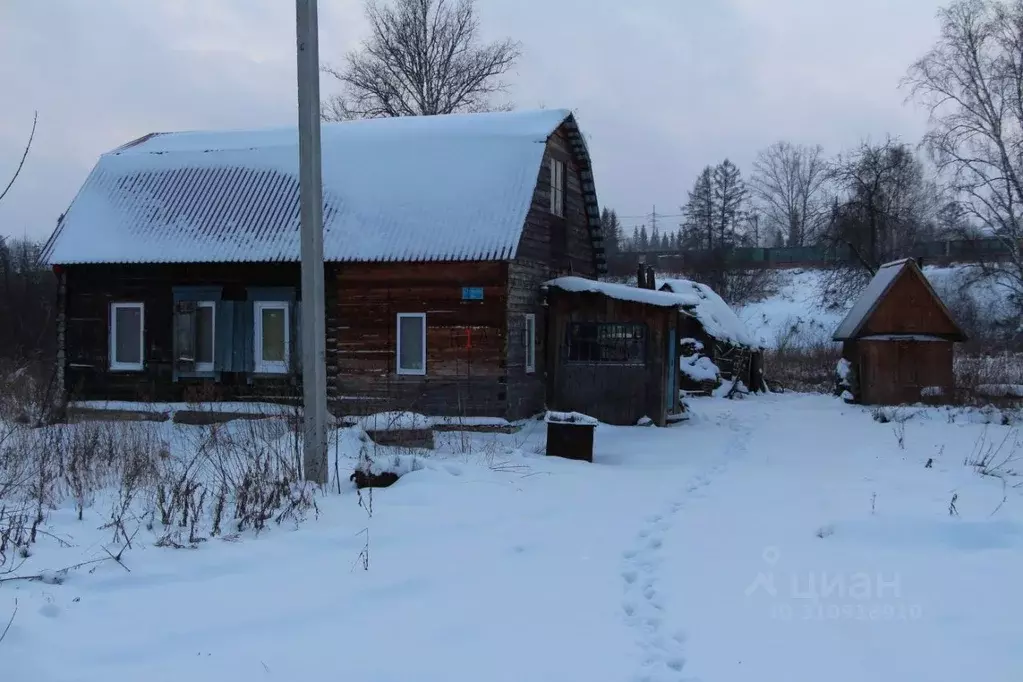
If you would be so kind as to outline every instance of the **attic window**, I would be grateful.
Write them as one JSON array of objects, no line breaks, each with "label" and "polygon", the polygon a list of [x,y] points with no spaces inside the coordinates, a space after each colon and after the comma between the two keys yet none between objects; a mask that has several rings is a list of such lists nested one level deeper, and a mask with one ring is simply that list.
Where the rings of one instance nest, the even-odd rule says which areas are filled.
[{"label": "attic window", "polygon": [[565,172],[565,162],[551,158],[550,163],[551,189],[550,194],[551,200],[550,209],[551,213],[562,218],[565,212],[565,198],[564,194]]}]

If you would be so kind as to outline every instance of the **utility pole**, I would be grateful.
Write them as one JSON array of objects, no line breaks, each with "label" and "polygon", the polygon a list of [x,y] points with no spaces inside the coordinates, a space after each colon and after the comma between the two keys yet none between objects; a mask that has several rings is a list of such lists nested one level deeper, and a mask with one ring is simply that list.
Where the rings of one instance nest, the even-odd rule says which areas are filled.
[{"label": "utility pole", "polygon": [[323,248],[321,150],[317,0],[296,0],[297,36],[297,74],[299,129],[301,260],[301,289],[302,305],[301,326],[302,372],[304,411],[303,467],[305,479],[322,485],[327,483],[328,469],[326,434],[327,411],[326,396],[324,271]]}]

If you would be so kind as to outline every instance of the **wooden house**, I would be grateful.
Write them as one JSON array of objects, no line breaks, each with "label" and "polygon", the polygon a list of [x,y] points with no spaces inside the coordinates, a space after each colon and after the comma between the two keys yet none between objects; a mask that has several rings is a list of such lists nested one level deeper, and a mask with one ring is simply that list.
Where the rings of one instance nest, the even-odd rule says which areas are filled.
[{"label": "wooden house", "polygon": [[[523,418],[544,410],[546,361],[541,284],[562,274],[596,277],[606,269],[589,151],[573,115],[564,109],[369,120],[324,124],[322,133],[327,395],[334,410],[348,415],[407,409],[431,415]],[[59,379],[69,400],[183,401],[191,396],[229,400],[289,400],[301,395],[299,328],[301,309],[297,130],[150,134],[101,156],[49,241],[43,256],[59,276]]]},{"label": "wooden house", "polygon": [[862,403],[884,405],[923,402],[941,402],[950,399],[954,391],[954,343],[965,341],[966,337],[915,261],[906,258],[881,267],[834,334],[833,340],[843,342],[843,364],[849,376],[845,379],[854,399]]},{"label": "wooden house", "polygon": [[671,293],[568,276],[547,283],[547,390],[549,409],[562,412],[580,412],[608,424],[634,425],[646,416],[661,427],[680,415],[678,347],[679,297]]}]

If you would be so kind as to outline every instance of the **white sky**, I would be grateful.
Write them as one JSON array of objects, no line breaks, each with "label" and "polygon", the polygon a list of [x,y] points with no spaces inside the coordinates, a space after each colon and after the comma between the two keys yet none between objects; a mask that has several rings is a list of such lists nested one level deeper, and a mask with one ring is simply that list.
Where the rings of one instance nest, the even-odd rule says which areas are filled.
[{"label": "white sky", "polygon": [[[524,56],[510,77],[510,99],[520,107],[572,107],[589,139],[600,201],[625,216],[678,212],[699,169],[729,156],[747,174],[756,151],[779,139],[821,144],[833,154],[864,138],[892,133],[914,143],[925,129],[926,117],[897,87],[909,64],[929,47],[937,35],[936,12],[941,0],[477,0],[485,35],[522,41]],[[35,110],[40,111],[36,142],[19,182],[0,206],[0,234],[46,238],[100,154],[150,131],[286,126],[296,122],[294,3],[290,0],[0,0],[0,184],[5,185],[20,155]],[[320,0],[321,59],[335,63],[365,35],[361,0]],[[324,97],[334,84],[322,81]]]}]

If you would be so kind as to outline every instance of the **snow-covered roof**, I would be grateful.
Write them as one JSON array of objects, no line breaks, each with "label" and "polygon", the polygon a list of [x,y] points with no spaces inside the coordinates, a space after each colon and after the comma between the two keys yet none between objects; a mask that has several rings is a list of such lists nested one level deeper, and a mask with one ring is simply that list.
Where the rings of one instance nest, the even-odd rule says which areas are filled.
[{"label": "snow-covered roof", "polygon": [[904,268],[910,263],[910,259],[902,259],[882,265],[840,325],[837,329],[833,337],[836,341],[852,338],[869,318]]},{"label": "snow-covered roof", "polygon": [[565,291],[577,293],[598,293],[613,299],[634,302],[655,306],[680,308],[684,303],[679,297],[671,293],[647,289],[643,289],[628,285],[594,280],[573,276],[565,276],[548,281],[545,286],[553,287]]},{"label": "snow-covered roof", "polygon": [[[901,274],[907,269],[914,270],[953,325],[957,326],[952,315],[934,289],[930,282],[913,259],[906,258],[890,262],[881,266],[833,335],[833,340],[842,341],[855,338],[865,324],[873,314],[880,303]],[[958,340],[965,340],[965,336],[960,331],[957,336]]]},{"label": "snow-covered roof", "polygon": [[707,333],[713,338],[731,343],[755,348],[759,346],[744,324],[724,300],[707,285],[685,279],[666,279],[660,281],[658,288],[663,291],[668,291],[686,299],[685,309],[699,321]]},{"label": "snow-covered roof", "polygon": [[[676,308],[694,316],[700,321],[709,335],[723,341],[753,347],[758,347],[737,316],[718,295],[705,285],[684,280],[666,280],[659,290],[644,289],[624,284],[592,280],[573,276],[566,276],[549,281],[546,285],[566,291],[580,293],[598,293],[614,299],[635,302],[648,305]],[[669,285],[676,287],[677,291],[670,289]]]},{"label": "snow-covered roof", "polygon": [[[575,131],[574,119],[568,110],[529,111],[379,119],[323,124],[321,132],[324,211],[324,256],[327,261],[405,261],[500,260],[514,258],[534,191],[548,137],[565,122]],[[48,264],[296,261],[300,258],[298,147],[296,128],[253,131],[160,133],[146,136],[101,156],[46,247],[44,258]],[[580,154],[586,152],[579,135]]]}]

